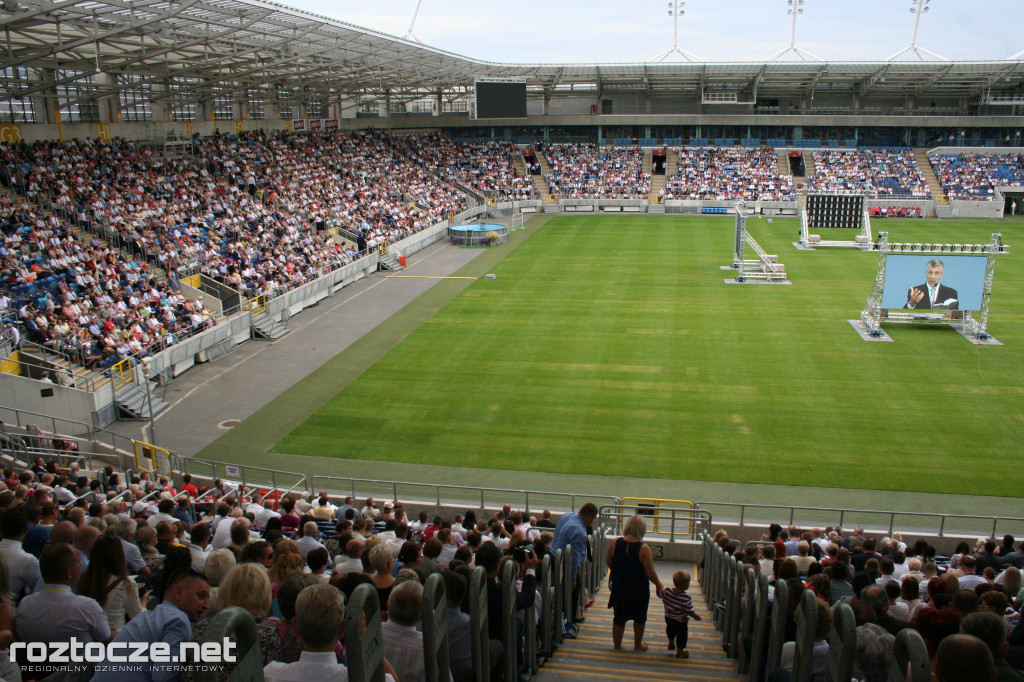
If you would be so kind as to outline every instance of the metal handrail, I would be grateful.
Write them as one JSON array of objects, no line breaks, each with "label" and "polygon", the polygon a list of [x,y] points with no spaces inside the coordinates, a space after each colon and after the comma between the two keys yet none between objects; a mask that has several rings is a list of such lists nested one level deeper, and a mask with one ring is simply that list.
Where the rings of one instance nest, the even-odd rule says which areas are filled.
[{"label": "metal handrail", "polygon": [[[948,521],[957,520],[984,521],[991,524],[990,537],[999,537],[998,530],[1000,523],[1013,523],[1024,527],[1024,517],[1000,517],[886,510],[856,510],[837,508],[742,503],[712,502],[697,502],[694,508],[703,509],[709,506],[732,508],[739,508],[739,516],[736,525],[747,526],[747,511],[753,509],[761,509],[777,511],[788,511],[788,525],[825,525],[832,524],[844,527],[848,516],[876,516],[888,517],[888,524],[871,530],[890,534],[897,529],[907,533],[907,528],[897,526],[896,517],[905,517],[938,520],[938,528],[931,534],[944,538]],[[797,512],[806,512],[817,517],[818,521],[805,521],[801,524],[797,519]],[[718,522],[731,521],[736,517],[729,517],[725,511],[715,511],[715,517]],[[779,520],[778,515],[758,521],[766,525],[770,522]],[[820,520],[831,515],[833,519],[824,521]],[[978,534],[985,531],[977,530],[971,534]]]},{"label": "metal handrail", "polygon": [[[669,542],[675,542],[679,539],[684,540],[696,540],[703,532],[709,532],[711,528],[712,516],[707,510],[683,508],[671,508],[659,507],[662,519],[668,518],[670,524],[668,534],[661,530],[652,529],[648,531],[668,535]],[[624,504],[602,505],[599,510],[600,524],[615,528],[620,528],[624,520],[637,515],[635,507],[631,506],[627,509]],[[676,525],[677,521],[685,525],[687,530],[683,532],[676,532]]]},{"label": "metal handrail", "polygon": [[[545,497],[568,498],[569,503],[568,508],[575,509],[577,505],[577,499],[606,501],[611,500],[616,504],[622,503],[618,496],[559,492],[553,491],[531,491],[519,489],[511,489],[418,482],[389,481],[335,476],[310,475],[310,492],[326,487],[315,485],[317,481],[345,481],[349,483],[349,494],[353,497],[360,497],[356,493],[356,484],[379,486],[391,489],[392,499],[409,498],[399,494],[399,487],[421,488],[434,489],[432,500],[439,507],[442,503],[441,490],[462,491],[472,491],[479,494],[480,508],[487,508],[486,493],[499,493],[509,495],[522,495],[524,500],[523,511],[530,513],[530,495]],[[508,502],[506,497],[501,504]]]},{"label": "metal handrail", "polygon": [[[22,428],[28,425],[28,421],[22,424],[22,416],[26,415],[50,421],[52,427],[48,430],[52,433],[62,433],[56,427],[58,422],[81,427],[84,433],[77,436],[81,438],[86,437],[97,443],[106,444],[99,436],[110,436],[110,447],[125,451],[124,455],[128,457],[134,446],[134,440],[103,428],[80,421],[36,412],[8,406],[0,405],[0,412],[12,412],[15,417],[15,426]],[[118,440],[126,441],[127,445],[123,447],[116,444]],[[78,453],[84,457],[93,453]]]}]

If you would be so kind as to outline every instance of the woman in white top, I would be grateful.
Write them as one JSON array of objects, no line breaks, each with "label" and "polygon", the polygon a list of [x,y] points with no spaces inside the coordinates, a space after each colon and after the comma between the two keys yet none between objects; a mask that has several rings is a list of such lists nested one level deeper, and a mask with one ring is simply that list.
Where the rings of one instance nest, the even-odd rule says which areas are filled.
[{"label": "woman in white top", "polygon": [[101,536],[96,540],[91,553],[89,565],[81,577],[78,586],[78,595],[92,597],[104,608],[111,628],[122,630],[127,621],[146,609],[142,606],[148,598],[148,591],[141,601],[136,583],[127,576],[124,550],[120,540],[113,536]]}]

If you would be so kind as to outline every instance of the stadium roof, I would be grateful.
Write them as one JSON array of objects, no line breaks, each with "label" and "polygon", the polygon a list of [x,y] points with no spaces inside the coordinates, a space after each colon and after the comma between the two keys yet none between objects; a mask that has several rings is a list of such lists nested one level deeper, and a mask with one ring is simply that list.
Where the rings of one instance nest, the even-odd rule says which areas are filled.
[{"label": "stadium roof", "polygon": [[[995,95],[1024,98],[1024,61],[835,62],[803,61],[773,61],[757,63],[505,64],[479,61],[279,4],[253,0],[1,0],[0,23],[5,33],[2,45],[4,66],[57,70],[53,79],[28,83],[12,69],[4,69],[2,100],[36,94],[101,73],[134,75],[154,83],[174,82],[199,96],[212,90],[227,92],[259,87],[332,96],[375,97],[387,90],[398,102],[441,92],[451,99],[466,93],[476,79],[489,78],[524,80],[532,90],[557,94],[567,91],[644,91],[652,94],[688,91],[731,93],[740,102],[757,97],[789,97],[823,91],[852,92],[860,96],[908,95],[921,97]],[[93,97],[137,84],[99,83]]]}]

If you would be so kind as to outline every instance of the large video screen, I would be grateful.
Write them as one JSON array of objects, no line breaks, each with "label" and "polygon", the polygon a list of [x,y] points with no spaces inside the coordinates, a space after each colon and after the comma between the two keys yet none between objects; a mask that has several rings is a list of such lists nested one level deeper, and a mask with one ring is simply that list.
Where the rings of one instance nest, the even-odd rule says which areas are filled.
[{"label": "large video screen", "polygon": [[509,118],[527,118],[527,108],[526,83],[492,82],[478,81],[475,85],[476,101],[476,115],[478,119]]},{"label": "large video screen", "polygon": [[889,254],[887,258],[882,300],[882,308],[917,310],[980,310],[985,276],[987,257],[947,254],[914,255],[904,254]]}]

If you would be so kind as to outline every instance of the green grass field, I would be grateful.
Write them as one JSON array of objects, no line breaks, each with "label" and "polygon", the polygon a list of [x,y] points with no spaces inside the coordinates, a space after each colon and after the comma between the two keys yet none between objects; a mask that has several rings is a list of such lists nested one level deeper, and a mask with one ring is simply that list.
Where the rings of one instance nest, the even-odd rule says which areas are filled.
[{"label": "green grass field", "polygon": [[987,242],[991,232],[1002,231],[1012,253],[998,258],[989,329],[1005,346],[977,347],[946,326],[887,325],[894,343],[863,342],[846,321],[858,317],[875,277],[878,255],[853,249],[796,250],[797,221],[749,221],[750,232],[785,264],[793,286],[723,284],[734,234],[732,218],[590,216],[553,218],[522,241],[491,269],[498,279],[473,282],[272,448],[277,453],[519,470],[1022,497],[1018,447],[1024,439],[1024,277],[1020,222],[881,221],[892,241]]}]

